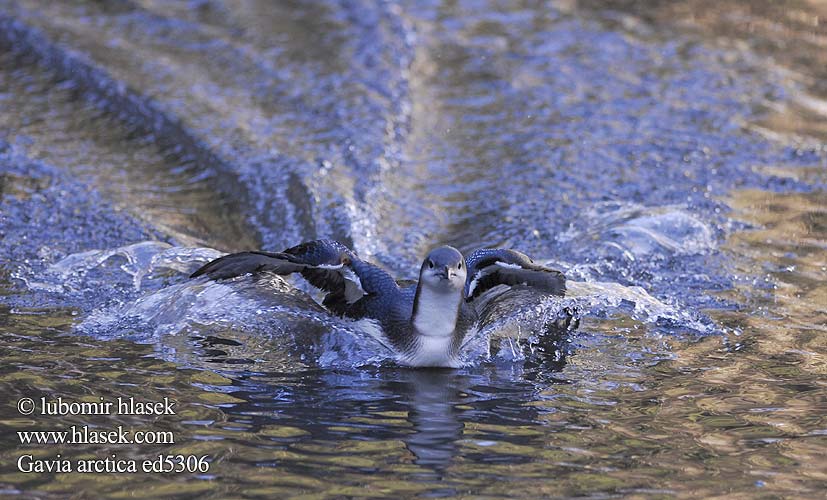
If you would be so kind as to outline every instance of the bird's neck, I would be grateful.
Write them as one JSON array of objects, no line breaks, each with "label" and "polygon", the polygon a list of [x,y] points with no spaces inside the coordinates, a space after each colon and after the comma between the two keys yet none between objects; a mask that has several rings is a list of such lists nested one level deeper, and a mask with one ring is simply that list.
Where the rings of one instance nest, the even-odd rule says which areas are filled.
[{"label": "bird's neck", "polygon": [[412,318],[413,324],[418,334],[425,337],[451,337],[455,330],[462,297],[461,290],[436,290],[427,286],[422,285],[418,288],[415,300]]}]

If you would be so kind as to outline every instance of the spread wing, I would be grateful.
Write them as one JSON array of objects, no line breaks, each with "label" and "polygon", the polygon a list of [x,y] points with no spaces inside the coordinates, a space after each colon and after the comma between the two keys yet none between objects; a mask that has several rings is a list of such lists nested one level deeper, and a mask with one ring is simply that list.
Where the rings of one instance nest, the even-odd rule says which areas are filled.
[{"label": "spread wing", "polygon": [[525,285],[555,295],[565,295],[566,287],[565,277],[563,273],[535,263],[526,255],[514,250],[500,249],[481,249],[473,252],[466,260],[468,273],[465,288],[466,301],[471,302],[488,291],[500,285],[510,286]]},{"label": "spread wing", "polygon": [[[322,304],[338,314],[344,314],[350,305],[358,301],[370,291],[371,283],[363,284],[359,270],[368,268],[354,263],[365,264],[356,257],[355,253],[341,243],[331,240],[317,240],[304,243],[277,253],[257,251],[243,252],[225,255],[208,263],[193,273],[191,277],[205,276],[214,280],[226,279],[247,274],[255,274],[270,272],[281,275],[299,273],[313,286],[328,293]],[[370,265],[371,273],[361,273],[371,281],[381,278],[376,276],[381,270]],[[385,273],[386,279],[393,281],[391,277]]]}]

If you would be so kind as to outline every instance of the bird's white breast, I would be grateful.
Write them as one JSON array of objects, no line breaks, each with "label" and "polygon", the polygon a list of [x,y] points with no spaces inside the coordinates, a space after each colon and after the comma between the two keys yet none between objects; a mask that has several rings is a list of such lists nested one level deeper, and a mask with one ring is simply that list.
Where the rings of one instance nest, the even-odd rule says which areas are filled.
[{"label": "bird's white breast", "polygon": [[416,367],[439,367],[458,368],[460,365],[459,361],[452,352],[452,344],[453,340],[452,336],[429,336],[419,335],[416,340],[413,349],[400,358],[400,362],[406,365]]},{"label": "bird's white breast", "polygon": [[462,297],[460,293],[453,291],[446,293],[434,291],[424,286],[420,291],[415,315],[413,319],[414,326],[420,336],[431,337],[451,337],[455,329],[459,307],[459,303]]},{"label": "bird's white breast", "polygon": [[416,338],[411,350],[401,361],[410,366],[457,367],[458,362],[453,353],[454,334],[461,297],[461,293],[457,290],[442,292],[423,287],[419,294],[416,313],[413,319],[413,324],[416,331]]}]

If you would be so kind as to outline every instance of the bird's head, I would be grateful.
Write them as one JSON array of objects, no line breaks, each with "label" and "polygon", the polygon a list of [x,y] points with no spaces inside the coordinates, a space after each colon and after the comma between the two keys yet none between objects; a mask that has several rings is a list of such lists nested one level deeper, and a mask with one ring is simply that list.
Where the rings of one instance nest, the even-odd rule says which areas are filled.
[{"label": "bird's head", "polygon": [[435,291],[446,292],[460,290],[464,287],[467,274],[465,261],[461,253],[455,248],[448,246],[444,246],[432,250],[424,260],[420,272],[420,283]]}]

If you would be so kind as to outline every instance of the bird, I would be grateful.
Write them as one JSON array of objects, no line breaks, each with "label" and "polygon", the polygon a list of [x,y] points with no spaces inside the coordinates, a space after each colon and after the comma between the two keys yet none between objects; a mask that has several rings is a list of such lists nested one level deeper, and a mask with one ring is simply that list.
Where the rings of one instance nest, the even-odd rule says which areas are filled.
[{"label": "bird", "polygon": [[272,273],[283,276],[298,273],[314,287],[326,293],[321,303],[331,314],[357,321],[359,329],[366,332],[397,353],[399,364],[412,367],[457,368],[461,366],[459,352],[464,340],[473,335],[481,317],[481,305],[509,287],[525,286],[550,295],[564,296],[566,292],[566,277],[562,272],[538,264],[520,251],[508,249],[486,248],[475,250],[466,258],[453,246],[441,246],[430,251],[421,264],[418,281],[396,280],[386,271],[374,264],[360,259],[356,253],[340,242],[326,238],[302,243],[280,252],[250,251],[228,254],[208,262],[193,273],[190,278],[206,277],[211,280],[223,280],[250,274]]}]

